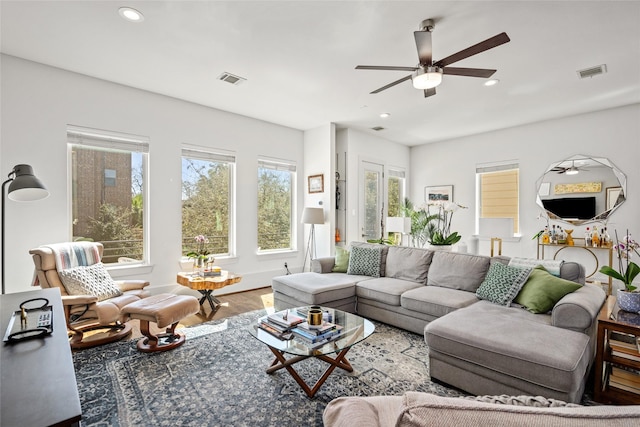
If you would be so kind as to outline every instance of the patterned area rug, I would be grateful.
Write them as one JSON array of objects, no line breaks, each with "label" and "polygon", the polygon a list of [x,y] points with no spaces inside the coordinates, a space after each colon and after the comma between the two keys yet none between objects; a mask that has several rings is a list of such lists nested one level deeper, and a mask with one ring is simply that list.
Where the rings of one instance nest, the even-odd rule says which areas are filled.
[{"label": "patterned area rug", "polygon": [[[410,390],[422,391],[444,396],[459,396],[463,394],[430,381],[426,345],[422,336],[376,322],[375,334],[351,349],[347,356],[354,369],[351,374],[336,368],[313,399],[309,399],[285,369],[268,376],[265,371],[273,359],[273,354],[247,331],[265,311],[260,310],[249,313],[184,329],[188,339],[184,345],[172,351],[148,354],[137,352],[134,341],[119,342],[75,352],[73,356],[83,415],[82,426],[322,426],[322,412],[329,401],[340,396],[398,395]],[[309,383],[313,384],[322,374],[328,365],[320,360],[308,359],[295,365],[296,370]]]}]

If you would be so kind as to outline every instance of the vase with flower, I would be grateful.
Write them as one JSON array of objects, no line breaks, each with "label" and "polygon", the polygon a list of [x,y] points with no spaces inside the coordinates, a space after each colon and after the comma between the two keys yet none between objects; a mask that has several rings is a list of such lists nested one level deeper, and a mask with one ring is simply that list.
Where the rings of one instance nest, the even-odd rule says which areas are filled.
[{"label": "vase with flower", "polygon": [[428,241],[430,250],[451,250],[452,246],[461,240],[462,236],[457,232],[451,232],[451,224],[454,213],[460,209],[464,209],[467,207],[451,202],[447,202],[439,204],[429,204],[427,209],[435,207],[437,211],[434,219],[430,222],[428,227],[429,235]]},{"label": "vase with flower", "polygon": [[640,272],[640,267],[634,262],[629,260],[633,254],[640,255],[638,251],[640,246],[631,236],[628,231],[622,240],[618,239],[617,230],[616,233],[616,245],[613,247],[617,254],[618,260],[618,271],[609,266],[603,266],[599,271],[606,275],[619,280],[624,284],[624,289],[617,289],[617,301],[618,305],[622,310],[631,312],[640,313],[640,293],[635,285],[633,285],[633,281]]},{"label": "vase with flower", "polygon": [[185,255],[194,262],[194,272],[204,277],[205,266],[207,262],[213,262],[213,260],[208,249],[209,240],[206,236],[202,235],[198,235],[194,237],[196,244],[196,248]]}]

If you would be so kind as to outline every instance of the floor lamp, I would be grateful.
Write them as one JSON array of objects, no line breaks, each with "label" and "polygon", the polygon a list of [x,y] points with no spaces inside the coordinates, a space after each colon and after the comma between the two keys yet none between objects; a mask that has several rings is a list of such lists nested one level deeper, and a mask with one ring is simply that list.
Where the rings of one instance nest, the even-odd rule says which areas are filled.
[{"label": "floor lamp", "polygon": [[324,224],[324,212],[323,208],[319,208],[305,207],[303,213],[301,222],[304,224],[310,224],[311,226],[308,242],[303,264],[303,272],[305,268],[307,256],[309,256],[310,262],[310,272],[311,270],[311,260],[315,259],[316,255],[315,228],[315,224]]},{"label": "floor lamp", "polygon": [[48,197],[49,193],[39,179],[34,176],[32,167],[29,165],[21,164],[15,166],[12,171],[8,174],[8,179],[2,183],[1,231],[2,233],[1,244],[1,288],[2,294],[5,294],[5,206],[6,202],[5,197],[5,187],[9,183],[8,194],[8,198],[15,201],[33,201],[43,199]]}]

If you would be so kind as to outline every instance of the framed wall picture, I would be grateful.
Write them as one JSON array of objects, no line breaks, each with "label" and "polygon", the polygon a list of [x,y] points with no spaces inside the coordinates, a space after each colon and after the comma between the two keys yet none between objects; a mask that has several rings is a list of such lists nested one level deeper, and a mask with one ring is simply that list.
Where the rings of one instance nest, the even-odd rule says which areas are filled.
[{"label": "framed wall picture", "polygon": [[308,177],[308,192],[311,193],[320,193],[324,192],[324,183],[323,174],[319,174],[317,175],[313,175]]},{"label": "framed wall picture", "polygon": [[448,202],[453,202],[453,185],[448,185],[444,186],[425,186],[425,201],[430,204],[442,204]]},{"label": "framed wall picture", "polygon": [[610,210],[611,209],[615,206],[622,191],[622,187],[607,187],[606,190],[606,210]]}]

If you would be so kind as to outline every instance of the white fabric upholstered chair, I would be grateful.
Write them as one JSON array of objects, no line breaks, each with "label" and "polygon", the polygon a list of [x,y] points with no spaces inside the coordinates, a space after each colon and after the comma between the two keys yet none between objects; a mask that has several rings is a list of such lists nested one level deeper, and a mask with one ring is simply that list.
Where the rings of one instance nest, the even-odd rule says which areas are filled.
[{"label": "white fabric upholstered chair", "polygon": [[[48,245],[29,250],[35,264],[36,276],[34,284],[46,288],[58,288],[61,292],[70,339],[71,348],[76,349],[90,347],[122,339],[131,333],[131,327],[126,321],[129,317],[121,311],[126,305],[151,295],[144,289],[150,283],[142,280],[114,281],[104,268],[101,262],[103,250],[103,244],[94,242],[74,242]],[[97,331],[92,334],[85,334],[89,331]]]}]

